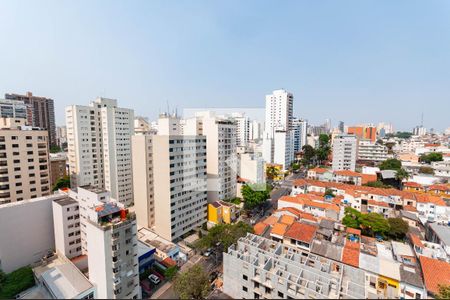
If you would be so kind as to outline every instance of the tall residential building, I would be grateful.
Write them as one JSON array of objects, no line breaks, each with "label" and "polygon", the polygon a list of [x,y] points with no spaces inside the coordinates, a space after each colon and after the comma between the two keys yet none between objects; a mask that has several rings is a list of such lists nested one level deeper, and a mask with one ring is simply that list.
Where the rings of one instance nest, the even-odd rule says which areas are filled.
[{"label": "tall residential building", "polygon": [[260,153],[249,153],[245,152],[239,154],[239,160],[238,175],[242,178],[252,183],[264,183],[265,178],[264,161],[262,158]]},{"label": "tall residential building", "polygon": [[377,127],[376,127],[372,125],[365,125],[363,126],[352,126],[348,128],[347,133],[356,135],[357,138],[362,139],[366,139],[375,142],[377,138]]},{"label": "tall residential building", "polygon": [[288,169],[291,165],[294,160],[294,150],[293,139],[294,141],[293,131],[276,130],[274,134],[273,143],[273,163],[276,164],[281,165],[284,170]]},{"label": "tall residential building", "polygon": [[66,165],[67,155],[64,153],[50,153],[50,169],[51,187],[54,187],[56,183],[58,180],[63,178],[68,175],[67,173],[67,169]]},{"label": "tall residential building", "polygon": [[27,92],[25,95],[15,94],[5,94],[5,98],[11,100],[15,100],[22,101],[31,108],[32,113],[28,113],[28,125],[41,128],[47,130],[49,139],[48,141],[50,146],[56,145],[56,131],[55,120],[54,103],[53,99],[42,97],[34,96],[31,92]]},{"label": "tall residential building", "polygon": [[357,150],[357,143],[358,141],[356,135],[344,134],[340,134],[335,136],[333,140],[333,153],[332,170],[348,170],[355,171],[356,164]]},{"label": "tall residential building", "polygon": [[67,196],[60,199],[55,199],[52,204],[53,221],[54,227],[55,246],[56,252],[61,254],[70,259],[82,255],[81,236],[79,202]]},{"label": "tall residential building", "polygon": [[388,150],[386,146],[375,142],[372,142],[368,140],[359,140],[358,145],[358,152],[357,159],[360,161],[377,162],[381,162],[387,159],[388,157]]},{"label": "tall residential building", "polygon": [[417,126],[413,128],[413,135],[420,136],[426,135],[427,131],[427,129],[425,127],[421,126]]},{"label": "tall residential building", "polygon": [[151,128],[148,118],[137,116],[136,116],[134,120],[134,132],[137,133],[145,132],[149,132]]},{"label": "tall residential building", "polygon": [[212,111],[198,112],[194,118],[187,119],[184,128],[184,135],[205,135],[207,144],[207,150],[208,198],[208,202],[213,202],[219,200],[224,200],[234,198],[236,194],[237,159],[236,150],[236,125],[234,121],[227,119],[216,117]]},{"label": "tall residential building", "polygon": [[236,123],[236,142],[237,146],[246,146],[248,143],[250,139],[250,125],[251,123],[250,118],[242,114],[241,115],[233,117],[233,118]]},{"label": "tall residential building", "polygon": [[303,146],[307,144],[306,140],[307,136],[307,121],[302,119],[294,118],[292,128],[293,126],[293,141],[294,153],[300,152],[301,151]]},{"label": "tall residential building", "polygon": [[134,112],[130,109],[117,107],[117,99],[96,98],[89,106],[74,105],[66,107],[66,123],[67,129],[69,164],[72,187],[90,185],[108,190],[113,198],[127,206],[132,205],[133,201],[131,154],[131,137],[134,132]]},{"label": "tall residential building", "polygon": [[48,135],[47,131],[25,125],[25,119],[5,118],[0,118],[0,204],[2,204],[50,195],[51,191],[50,182],[50,170],[48,142]]},{"label": "tall residential building", "polygon": [[0,99],[0,117],[3,118],[18,118],[28,120],[28,108],[26,104],[22,101]]},{"label": "tall residential building", "polygon": [[56,144],[62,149],[66,148],[67,146],[67,131],[66,126],[57,126],[56,129]]},{"label": "tall residential building", "polygon": [[132,137],[133,161],[138,163],[133,163],[135,209],[139,226],[153,228],[159,235],[168,240],[177,240],[186,233],[200,226],[206,222],[207,189],[206,138],[199,135],[195,136],[138,134]]},{"label": "tall residential building", "polygon": [[345,129],[344,123],[343,121],[339,121],[338,130],[339,128],[340,133],[344,133]]},{"label": "tall residential building", "polygon": [[[140,298],[138,257],[137,232],[137,227],[135,214],[128,211],[123,204],[111,199],[108,191],[90,186],[83,186],[69,191],[69,196],[78,203],[78,207],[71,201],[54,204],[55,215],[62,215],[62,220],[66,222],[58,232],[55,228],[55,233],[63,236],[55,239],[60,242],[56,244],[59,248],[61,253],[72,249],[78,254],[80,249],[80,237],[81,239],[81,253],[88,256],[89,281],[96,285],[98,298],[107,299]],[[65,248],[57,245],[66,245],[67,241],[69,246]],[[74,240],[70,239],[74,236],[80,236]],[[79,221],[79,230],[76,228]],[[70,241],[75,242],[71,246]]]},{"label": "tall residential building", "polygon": [[[265,125],[263,139],[263,158],[268,163],[278,163],[274,160],[277,156],[277,161],[291,161],[290,157],[280,159],[280,155],[284,152],[288,155],[292,152],[287,149],[284,151],[274,149],[281,147],[275,141],[275,136],[278,135],[277,140],[283,140],[280,133],[284,131],[285,132],[284,137],[289,138],[294,137],[291,135],[293,116],[293,95],[284,90],[276,90],[271,94],[266,96],[265,117]],[[289,145],[293,145],[293,140],[287,141],[285,140],[283,144]],[[283,163],[284,168],[289,167],[284,164]],[[276,151],[278,154],[274,155]]]},{"label": "tall residential building", "polygon": [[250,122],[249,136],[249,140],[253,141],[257,141],[261,139],[262,137],[263,132],[262,131],[262,124],[256,120],[254,120]]}]

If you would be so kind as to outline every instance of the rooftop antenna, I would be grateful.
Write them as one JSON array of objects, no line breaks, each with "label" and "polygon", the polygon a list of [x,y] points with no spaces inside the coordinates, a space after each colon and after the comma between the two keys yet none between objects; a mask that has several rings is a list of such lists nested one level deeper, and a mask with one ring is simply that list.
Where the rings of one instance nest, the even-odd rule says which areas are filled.
[{"label": "rooftop antenna", "polygon": [[169,104],[168,100],[166,100],[167,104],[167,112],[166,110],[167,115],[170,115]]}]

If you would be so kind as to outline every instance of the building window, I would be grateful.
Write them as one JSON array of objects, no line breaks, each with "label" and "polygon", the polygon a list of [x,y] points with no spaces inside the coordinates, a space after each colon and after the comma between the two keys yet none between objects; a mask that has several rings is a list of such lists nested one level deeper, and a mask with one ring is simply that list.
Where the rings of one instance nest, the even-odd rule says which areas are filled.
[{"label": "building window", "polygon": [[248,290],[248,288],[244,286],[243,285],[242,290],[245,292],[249,291]]},{"label": "building window", "polygon": [[248,276],[247,275],[243,275],[243,279],[247,281],[248,280]]},{"label": "building window", "polygon": [[278,292],[278,297],[282,299],[284,298],[284,294],[282,292]]}]

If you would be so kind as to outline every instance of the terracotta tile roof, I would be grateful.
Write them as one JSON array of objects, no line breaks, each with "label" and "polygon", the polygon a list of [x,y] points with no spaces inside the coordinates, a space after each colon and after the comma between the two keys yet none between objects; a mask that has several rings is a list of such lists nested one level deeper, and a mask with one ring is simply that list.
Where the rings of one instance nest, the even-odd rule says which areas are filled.
[{"label": "terracotta tile roof", "polygon": [[309,213],[303,212],[296,208],[292,207],[285,207],[283,208],[277,209],[276,212],[286,211],[296,216],[300,219],[303,219],[312,221],[316,222],[318,221],[316,217]]},{"label": "terracotta tile roof", "polygon": [[337,170],[333,172],[334,174],[342,176],[357,177],[361,177],[362,174],[360,173],[349,170]]},{"label": "terracotta tile roof", "polygon": [[420,184],[415,182],[407,182],[403,184],[405,185],[403,186],[408,187],[418,188],[422,188],[424,187]]},{"label": "terracotta tile roof", "polygon": [[273,225],[278,222],[278,218],[276,216],[272,215],[268,217],[263,221],[262,221],[263,223],[269,225]]},{"label": "terracotta tile roof", "polygon": [[361,184],[365,184],[369,182],[376,181],[377,179],[377,175],[375,174],[361,174],[361,179],[362,177]]},{"label": "terracotta tile roof", "polygon": [[428,187],[429,190],[436,190],[446,192],[446,191],[450,191],[450,187],[447,186],[443,184],[435,184]]},{"label": "terracotta tile roof", "polygon": [[413,245],[421,248],[424,248],[424,246],[422,242],[418,236],[414,234],[411,233],[409,236]]},{"label": "terracotta tile roof", "polygon": [[253,228],[254,229],[254,233],[257,235],[262,235],[266,230],[266,229],[270,226],[264,223],[260,222],[256,224],[255,224]]},{"label": "terracotta tile roof", "polygon": [[446,204],[444,200],[440,197],[426,194],[415,194],[417,202],[426,203],[431,203],[440,206],[446,206]]},{"label": "terracotta tile roof", "polygon": [[160,262],[167,267],[169,267],[176,266],[177,264],[174,260],[169,257],[166,258],[162,261]]},{"label": "terracotta tile roof", "polygon": [[307,181],[304,179],[297,179],[293,181],[293,185],[296,186],[303,186],[307,184]]},{"label": "terracotta tile roof", "polygon": [[286,237],[294,239],[298,241],[302,241],[310,244],[314,237],[317,230],[317,227],[309,224],[304,223],[294,222],[285,233],[285,237]]},{"label": "terracotta tile roof", "polygon": [[343,247],[342,257],[341,261],[346,264],[349,265],[356,267],[359,267],[360,246],[360,242],[352,242],[348,240],[346,240],[344,248]]},{"label": "terracotta tile roof", "polygon": [[423,146],[427,147],[438,147],[442,144],[438,143],[428,143]]},{"label": "terracotta tile roof", "polygon": [[326,210],[333,210],[339,213],[340,209],[336,204],[327,203],[325,202],[324,201],[323,197],[313,194],[309,193],[307,194],[299,194],[295,196],[285,196],[281,197],[278,201],[292,203],[300,205],[313,207],[320,208]]},{"label": "terracotta tile roof", "polygon": [[308,172],[311,171],[313,171],[317,173],[322,174],[329,171],[330,170],[323,168],[318,167],[308,170]]},{"label": "terracotta tile roof", "polygon": [[318,220],[318,219],[311,214],[310,213],[302,212],[300,216],[301,219],[303,219],[316,222],[317,224]]},{"label": "terracotta tile roof", "polygon": [[379,206],[384,207],[389,207],[388,203],[380,201],[370,200],[367,201],[369,205]]},{"label": "terracotta tile roof", "polygon": [[288,215],[284,215],[280,218],[279,222],[287,225],[290,225],[295,222],[296,218],[292,216]]},{"label": "terracotta tile roof", "polygon": [[431,258],[426,257],[421,255],[419,258],[422,270],[426,288],[430,293],[437,294],[439,291],[439,285],[450,285],[450,264],[446,262]]},{"label": "terracotta tile roof", "polygon": [[412,212],[417,212],[417,210],[414,206],[410,205],[405,205],[403,208],[404,210]]},{"label": "terracotta tile roof", "polygon": [[284,236],[286,231],[289,225],[281,223],[276,223],[272,228],[271,233],[279,236]]}]

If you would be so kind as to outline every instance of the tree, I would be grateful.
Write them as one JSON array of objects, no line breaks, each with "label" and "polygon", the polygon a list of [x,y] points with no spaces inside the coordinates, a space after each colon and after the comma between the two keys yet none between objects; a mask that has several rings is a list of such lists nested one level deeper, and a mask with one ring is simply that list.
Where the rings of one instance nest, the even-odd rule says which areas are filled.
[{"label": "tree", "polygon": [[52,145],[50,148],[50,153],[57,153],[62,152],[62,150],[59,146],[55,145]]},{"label": "tree", "polygon": [[402,166],[401,161],[397,159],[388,159],[384,161],[379,165],[380,170],[399,170]]},{"label": "tree", "polygon": [[175,276],[178,270],[178,267],[176,266],[173,266],[169,267],[165,270],[164,275],[168,280],[172,280]]},{"label": "tree", "polygon": [[54,187],[53,186],[53,191],[57,191],[59,189],[66,188],[70,188],[70,178],[68,175],[57,180]]},{"label": "tree", "polygon": [[378,180],[376,181],[374,181],[368,182],[362,185],[365,186],[379,188],[386,188],[384,189],[392,188],[392,186],[388,185],[386,185],[382,182]]},{"label": "tree", "polygon": [[350,207],[346,207],[344,213],[345,215],[342,221],[342,222],[345,226],[353,228],[358,229],[360,228],[360,224],[359,219],[361,217],[361,213],[355,209]]},{"label": "tree", "polygon": [[210,287],[209,279],[208,275],[200,265],[195,265],[188,270],[188,271],[183,273],[179,273],[175,278],[174,283],[174,289],[180,298],[181,299],[204,299],[207,297]]},{"label": "tree", "polygon": [[409,227],[408,223],[401,218],[388,218],[389,230],[388,235],[393,238],[396,239],[403,239],[406,235],[409,229]]},{"label": "tree", "polygon": [[438,294],[436,295],[436,299],[450,299],[450,285],[443,285],[439,284],[438,286],[439,290]]},{"label": "tree", "polygon": [[421,166],[419,169],[419,173],[425,174],[429,174],[434,175],[434,169],[431,167],[425,166]]},{"label": "tree", "polygon": [[360,226],[362,230],[365,235],[373,236],[375,234],[379,234],[383,236],[388,232],[390,228],[389,225],[388,221],[385,219],[383,215],[376,213],[369,213],[367,214],[362,214],[358,219],[359,223],[360,221]]},{"label": "tree", "polygon": [[280,175],[280,171],[277,167],[273,166],[268,166],[266,169],[266,175],[269,180],[272,181]]},{"label": "tree", "polygon": [[409,178],[410,177],[409,173],[405,170],[406,169],[400,168],[397,172],[395,176],[395,178],[401,182],[405,179]]},{"label": "tree", "polygon": [[303,165],[308,166],[312,164],[315,157],[315,152],[314,148],[310,145],[304,145],[302,148],[303,156],[302,161]]},{"label": "tree", "polygon": [[31,287],[35,284],[34,276],[31,267],[23,267],[5,275],[3,280],[0,286],[0,299],[12,299],[18,294]]},{"label": "tree", "polygon": [[421,155],[419,159],[421,163],[422,162],[429,164],[432,162],[438,161],[442,161],[443,160],[443,156],[442,153],[436,152],[431,152],[433,153],[423,154]]},{"label": "tree", "polygon": [[333,191],[330,189],[328,187],[325,191],[325,196],[328,196],[335,197],[335,195]]},{"label": "tree", "polygon": [[211,228],[207,235],[198,240],[194,245],[196,249],[203,250],[208,248],[215,247],[219,242],[223,249],[228,249],[228,247],[237,242],[238,239],[245,236],[249,233],[253,232],[253,227],[243,222],[239,222],[235,224],[219,224]]},{"label": "tree", "polygon": [[329,154],[331,150],[329,143],[330,139],[329,135],[325,134],[320,134],[319,137],[319,146],[315,151],[315,155],[318,161],[321,163],[326,160],[328,159]]},{"label": "tree", "polygon": [[300,164],[298,163],[293,162],[291,166],[293,171],[299,170],[300,168]]},{"label": "tree", "polygon": [[265,203],[268,198],[270,198],[270,188],[266,185],[264,184],[263,186],[259,185],[248,185],[248,184],[242,186],[241,191],[243,197],[244,203],[244,208],[247,209],[252,209]]}]

